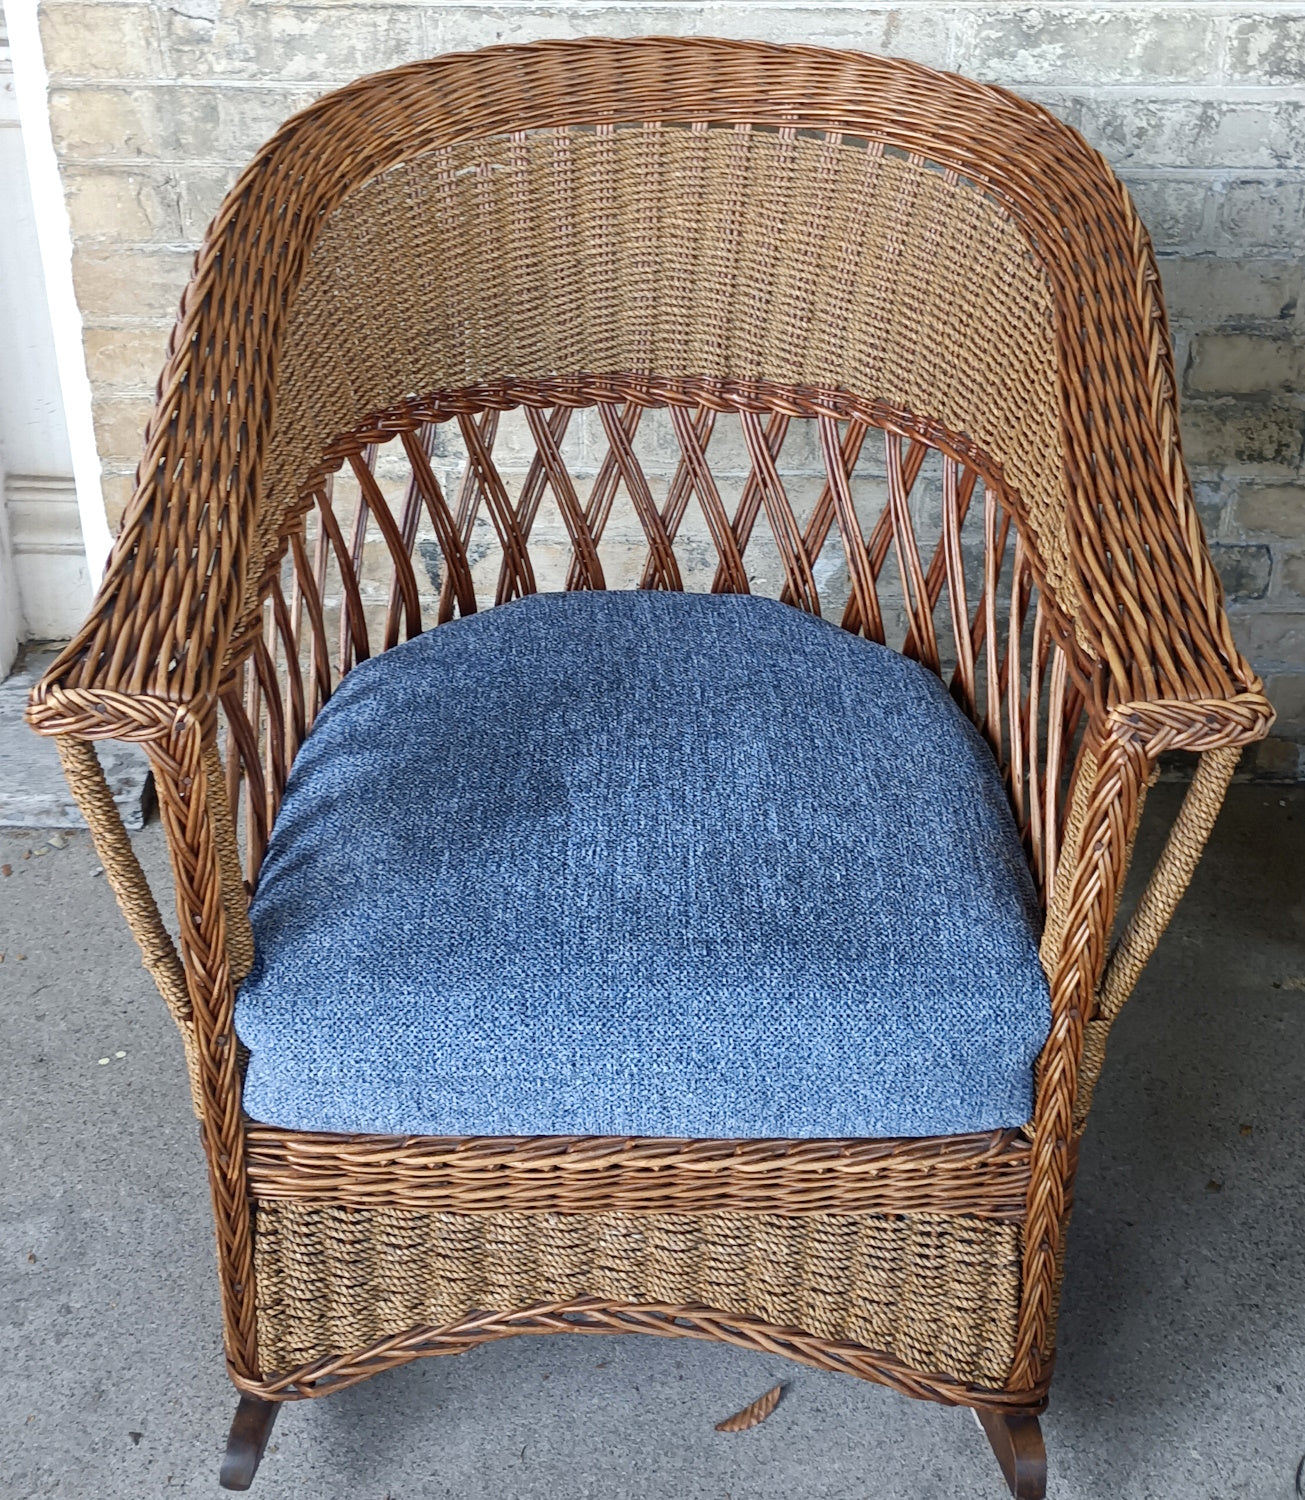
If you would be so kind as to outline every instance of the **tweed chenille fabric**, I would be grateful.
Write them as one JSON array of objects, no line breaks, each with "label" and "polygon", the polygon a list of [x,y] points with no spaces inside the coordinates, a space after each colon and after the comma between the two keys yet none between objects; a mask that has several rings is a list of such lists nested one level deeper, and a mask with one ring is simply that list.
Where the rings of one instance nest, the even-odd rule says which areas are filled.
[{"label": "tweed chenille fabric", "polygon": [[940,1135],[1019,1125],[1031,1116],[1033,1064],[1050,1028],[1048,991],[1037,953],[1040,923],[1030,876],[992,754],[934,676],[914,662],[777,602],[742,596],[587,592],[535,596],[440,627],[355,668],[323,711],[296,760],[251,911],[258,956],[237,1000],[237,1028],[251,1055],[243,1100],[253,1119],[302,1130],[459,1135],[551,1134],[785,1138]]}]

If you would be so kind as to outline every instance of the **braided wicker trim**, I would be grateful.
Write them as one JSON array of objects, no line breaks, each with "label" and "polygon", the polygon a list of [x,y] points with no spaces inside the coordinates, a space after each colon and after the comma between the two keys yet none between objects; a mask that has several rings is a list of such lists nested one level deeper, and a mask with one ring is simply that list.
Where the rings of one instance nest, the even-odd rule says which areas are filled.
[{"label": "braided wicker trim", "polygon": [[297,1201],[478,1213],[512,1210],[529,1213],[620,1211],[639,1214],[732,1212],[757,1214],[900,1213],[938,1212],[1017,1222],[1022,1220],[1028,1186],[1028,1142],[1014,1131],[920,1140],[850,1141],[685,1141],[634,1138],[434,1139],[308,1135],[251,1123],[247,1132],[250,1193],[262,1203]]},{"label": "braided wicker trim", "polygon": [[428,1342],[431,1330],[449,1329],[472,1315],[594,1298],[616,1304],[711,1308],[723,1318],[749,1317],[829,1343],[858,1345],[928,1377],[997,1390],[1005,1384],[1013,1357],[1019,1300],[1020,1232],[1016,1224],[942,1215],[633,1214],[622,1212],[559,1214],[422,1212],[294,1202],[258,1205],[255,1240],[259,1355],[262,1369],[293,1373],[321,1361],[337,1362],[389,1340]]}]

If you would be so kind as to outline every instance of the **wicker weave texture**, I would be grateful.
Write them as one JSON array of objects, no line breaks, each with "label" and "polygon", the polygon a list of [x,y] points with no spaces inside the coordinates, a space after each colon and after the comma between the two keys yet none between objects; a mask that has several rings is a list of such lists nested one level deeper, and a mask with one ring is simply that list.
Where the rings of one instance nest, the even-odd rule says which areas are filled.
[{"label": "wicker weave texture", "polygon": [[[229,799],[242,809],[249,881],[254,882],[294,755],[321,704],[353,664],[436,622],[543,588],[601,588],[637,580],[641,587],[769,593],[906,653],[946,679],[1001,763],[1039,886],[1048,890],[1054,880],[1066,774],[1086,702],[1037,570],[1037,553],[1020,540],[999,466],[965,437],[887,406],[823,389],[614,377],[511,383],[405,405],[330,446],[343,471],[321,477],[267,590],[261,629],[248,658],[223,686]],[[417,552],[440,559],[435,591]],[[924,432],[875,431],[879,421]]]},{"label": "wicker weave texture", "polygon": [[[841,187],[834,159],[860,140],[907,166],[918,193],[928,169],[951,194],[999,204],[1043,274],[1053,313],[1054,367],[1034,358],[1004,417],[1007,432],[1052,392],[1058,413],[1061,477],[1039,530],[1065,528],[1075,581],[1060,588],[1086,651],[1103,661],[1102,705],[1166,696],[1222,699],[1253,684],[1233,646],[1177,447],[1172,361],[1148,243],[1126,194],[1098,155],[1051,116],[1003,92],[899,62],[811,49],[650,38],[639,42],[550,43],[436,60],[365,80],[326,98],[288,124],[238,183],[212,228],[179,325],[141,477],[95,616],[53,675],[68,691],[105,689],[122,683],[169,698],[213,691],[237,631],[250,625],[286,503],[284,470],[270,459],[283,440],[279,385],[289,326],[318,235],[349,198],[400,164],[509,136],[529,166],[531,137],[563,130],[593,138],[577,151],[597,163],[597,260],[610,260],[599,306],[634,303],[652,329],[651,239],[641,224],[685,211],[696,224],[702,195],[691,150],[686,173],[659,179],[658,138],[686,134],[766,134],[781,143],[757,149],[773,207],[757,232],[763,272],[797,250],[791,233],[774,234],[798,165],[816,174],[816,223],[831,215]],[[987,303],[1009,307],[1002,285],[964,283],[931,252],[894,270],[887,316],[898,339],[927,348],[952,326],[937,310],[954,294],[1002,341],[1020,343],[1024,322],[988,318]],[[513,247],[498,273],[528,307],[538,286],[523,193],[504,211],[488,179],[521,173],[467,170]],[[204,532],[200,553],[169,548],[173,582],[129,582],[131,557],[177,539],[177,526]],[[385,246],[381,256],[405,262],[405,280],[437,288],[440,262],[457,264],[457,236],[428,241],[433,260]],[[535,299],[533,317],[578,336],[591,321],[574,278],[554,300]],[[182,608],[122,653],[119,627],[171,596]],[[633,219],[634,260],[617,261],[621,210],[642,190],[659,211]],[[891,221],[889,245],[948,232],[928,213]],[[916,408],[935,412],[964,380],[946,363]],[[738,206],[746,161],[711,179],[718,202]],[[765,326],[766,295],[738,299],[729,317]],[[632,139],[628,184],[605,165],[623,133]],[[578,216],[590,211],[553,150],[560,186]],[[734,253],[746,238],[728,219],[722,249]],[[383,406],[422,388],[394,387]],[[368,414],[355,400],[347,428]],[[639,316],[622,308],[615,329]],[[911,272],[936,267],[937,281]]]},{"label": "wicker weave texture", "polygon": [[920,1371],[942,1371],[979,1385],[1001,1388],[1008,1374],[1014,1349],[1020,1278],[1020,1233],[1017,1225],[946,1215],[631,1214],[622,1212],[465,1214],[298,1203],[260,1204],[255,1241],[260,1349],[268,1369],[289,1370],[424,1326],[437,1328],[472,1313],[596,1297],[626,1303],[668,1304],[759,1316],[777,1326],[799,1328],[831,1341],[850,1341],[887,1354]]},{"label": "wicker weave texture", "polygon": [[[351,84],[288,123],[236,184],[205,239],[168,354],[135,495],[88,622],[32,695],[31,723],[54,736],[147,965],[184,1032],[210,1169],[229,1368],[246,1388],[293,1395],[486,1338],[579,1327],[563,1309],[584,1301],[584,1328],[718,1338],[865,1375],[935,1399],[1035,1406],[1047,1392],[1078,1136],[1112,1022],[1190,877],[1240,747],[1267,733],[1273,712],[1233,640],[1181,458],[1171,349],[1150,245],[1126,192],[1087,144],[1041,109],[992,88],[888,59],[693,38],[549,43],[439,59]],[[1042,951],[1054,1013],[1026,1143],[963,1169],[944,1141],[931,1167],[904,1158],[833,1188],[796,1157],[724,1188],[690,1177],[701,1142],[632,1205],[641,1172],[557,1173],[535,1206],[448,1161],[442,1143],[248,1139],[232,995],[250,959],[246,902],[298,745],[343,672],[406,634],[540,586],[530,530],[546,490],[567,534],[566,587],[606,587],[603,534],[618,498],[631,507],[648,548],[633,583],[684,587],[687,552],[711,545],[705,587],[747,590],[752,532],[767,531],[783,599],[804,609],[829,607],[827,546],[846,570],[843,627],[878,640],[896,610],[901,648],[944,675],[1001,763],[1048,914]],[[143,742],[151,758],[171,854],[179,921],[173,946],[84,743],[105,736]],[[1144,793],[1160,755],[1178,749],[1203,757],[1177,829],[1117,950],[1110,941]],[[769,1264],[756,1273],[740,1248],[738,1294],[720,1312],[681,1316],[721,1245],[744,1246],[768,1219]],[[551,1303],[526,1314],[440,1297],[455,1241],[488,1285]],[[806,510],[784,491],[781,450],[803,422],[815,430],[823,472]],[[664,407],[680,454],[667,491],[655,493],[638,459],[640,421]],[[503,413],[523,417],[535,450],[524,486],[511,492],[493,459]],[[713,477],[712,424],[737,423],[747,468],[740,495],[725,496]],[[567,425],[582,408],[607,446],[583,484],[567,472]],[[338,1355],[327,1374],[273,1391],[262,1372],[323,1348]],[[941,529],[922,550],[914,485],[939,460]],[[884,494],[869,508],[856,488],[868,432],[882,428]],[[338,1307],[340,1334],[299,1330],[298,1287]],[[467,463],[446,495],[432,469],[441,431],[456,431]],[[373,1267],[403,1259],[433,1269],[398,1278],[400,1308]],[[442,576],[424,598],[414,553],[433,541]],[[404,454],[400,492],[387,495],[386,444]],[[858,1336],[775,1330],[798,1315]],[[596,1260],[611,1261],[613,1296],[593,1291]],[[539,1225],[591,1220],[543,1246]],[[537,1144],[515,1143],[523,1192]],[[476,558],[486,533],[498,549],[487,579]],[[1008,1216],[1014,1174],[1025,1182],[1019,1219]],[[482,1242],[501,1219],[503,1255]]]},{"label": "wicker weave texture", "polygon": [[[640,371],[873,393],[905,411],[925,412],[992,454],[1028,510],[1053,594],[1071,619],[1077,612],[1065,534],[1051,293],[1020,232],[997,203],[923,160],[887,154],[880,143],[749,129],[653,125],[539,132],[451,146],[386,172],[343,200],[320,231],[292,307],[283,351],[277,428],[268,454],[261,556],[274,550],[276,533],[332,441],[406,391],[475,390],[504,380],[542,380],[560,371]],[[928,301],[901,295],[909,285],[932,288]]]},{"label": "wicker weave texture", "polygon": [[1028,1142],[1017,1130],[918,1140],[689,1140],[586,1137],[448,1139],[330,1136],[251,1124],[247,1137],[250,1188],[258,1201],[330,1202],[370,1208],[442,1209],[459,1213],[615,1211],[679,1215],[725,1211],[774,1214],[945,1213],[1020,1222],[1028,1186]]}]

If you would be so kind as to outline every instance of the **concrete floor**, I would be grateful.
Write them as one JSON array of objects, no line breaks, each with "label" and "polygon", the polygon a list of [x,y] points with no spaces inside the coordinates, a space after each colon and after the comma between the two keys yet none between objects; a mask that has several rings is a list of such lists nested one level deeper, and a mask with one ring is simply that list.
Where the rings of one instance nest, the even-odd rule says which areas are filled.
[{"label": "concrete floor", "polygon": [[[1305,790],[1238,786],[1193,889],[1117,1029],[1082,1161],[1052,1406],[1045,1420],[1053,1500],[1290,1500],[1305,1446]],[[48,834],[0,834],[0,994],[8,1085],[0,1099],[0,1498],[217,1496],[217,1462],[235,1400],[223,1373],[205,1179],[176,1036],[136,957],[84,833],[53,849]],[[512,1500],[626,1496],[726,1500],[957,1500],[1006,1493],[970,1414],[912,1402],[867,1384],[716,1346],[648,1339],[535,1338],[490,1345],[458,1359],[430,1360],[283,1413],[254,1491],[279,1500]],[[712,1426],[782,1378],[790,1382],[778,1412],[754,1432],[726,1437]],[[1162,785],[1151,798],[1150,846],[1179,789]],[[148,867],[163,868],[158,825],[136,836]]]}]

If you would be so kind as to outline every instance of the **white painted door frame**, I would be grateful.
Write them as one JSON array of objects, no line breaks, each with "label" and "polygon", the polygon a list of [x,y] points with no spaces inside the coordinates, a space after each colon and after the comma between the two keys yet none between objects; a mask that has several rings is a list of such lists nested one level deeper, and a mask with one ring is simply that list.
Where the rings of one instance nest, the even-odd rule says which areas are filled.
[{"label": "white painted door frame", "polygon": [[112,544],[103,501],[79,311],[73,287],[71,233],[50,127],[47,77],[35,0],[3,0],[11,73],[7,78],[0,53],[0,131],[0,196],[7,208],[0,226],[0,275],[6,284],[0,297],[0,337],[5,370],[0,376],[0,479],[4,501],[0,518],[0,676],[12,660],[13,638],[64,636],[77,628]]}]

